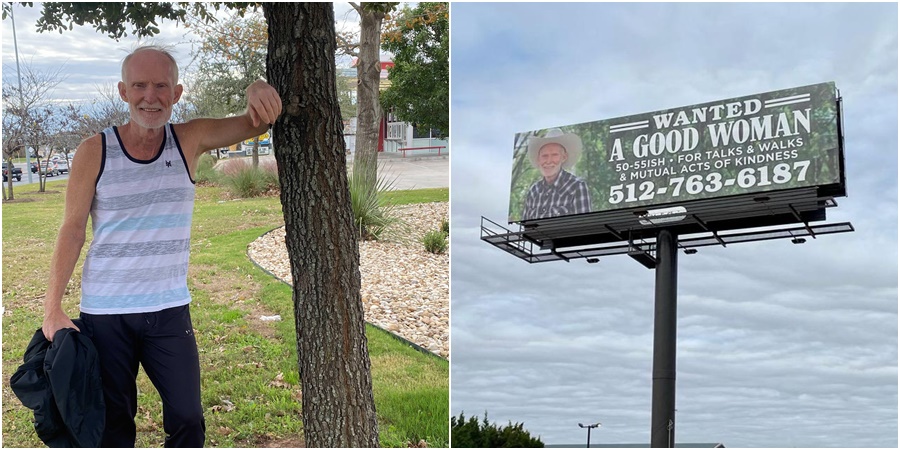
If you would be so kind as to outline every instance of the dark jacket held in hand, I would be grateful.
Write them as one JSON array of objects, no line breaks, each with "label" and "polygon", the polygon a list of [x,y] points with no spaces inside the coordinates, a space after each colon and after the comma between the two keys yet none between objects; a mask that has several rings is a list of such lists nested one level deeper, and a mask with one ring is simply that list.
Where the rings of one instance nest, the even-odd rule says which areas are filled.
[{"label": "dark jacket held in hand", "polygon": [[[11,378],[11,386],[15,394],[25,406],[34,411],[34,426],[39,438],[50,447],[99,447],[105,423],[105,410],[98,357],[95,347],[89,338],[73,329],[67,328],[57,332],[52,343],[46,340],[41,329],[36,331],[25,352],[24,362]],[[74,320],[76,326],[81,327],[80,320]]]}]

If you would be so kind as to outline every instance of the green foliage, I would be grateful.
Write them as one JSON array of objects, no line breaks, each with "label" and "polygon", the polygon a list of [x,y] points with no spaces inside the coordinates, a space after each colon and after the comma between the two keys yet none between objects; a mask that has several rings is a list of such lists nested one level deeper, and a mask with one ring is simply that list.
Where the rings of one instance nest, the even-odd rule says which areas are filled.
[{"label": "green foliage", "polygon": [[385,110],[391,110],[400,120],[416,124],[423,128],[433,128],[439,130],[443,138],[449,134],[449,14],[448,3],[439,3],[422,2],[414,8],[405,7],[389,25],[383,35],[382,48],[394,54],[393,61],[395,65],[389,72],[390,87],[381,93],[380,101]]},{"label": "green foliage", "polygon": [[216,163],[216,159],[208,153],[204,153],[200,158],[198,164],[195,175],[195,181],[199,183],[215,183],[218,179],[218,174],[215,170],[214,167]]},{"label": "green foliage", "polygon": [[258,15],[250,15],[246,17],[231,16],[213,25],[198,24],[193,26],[194,32],[203,37],[201,43],[193,53],[199,63],[196,79],[189,99],[197,106],[199,116],[223,116],[231,114],[240,114],[245,108],[245,92],[248,85],[266,75],[266,59],[268,38],[266,21]]},{"label": "green foliage", "polygon": [[[37,26],[39,31],[58,31],[71,30],[74,25],[92,25],[99,32],[105,33],[111,38],[117,40],[127,36],[126,24],[132,25],[131,33],[139,37],[147,37],[157,35],[160,31],[157,26],[157,18],[184,22],[189,14],[195,16],[206,22],[214,22],[213,10],[218,11],[221,6],[234,10],[243,15],[249,7],[255,9],[260,3],[217,2],[213,3],[140,2],[112,3],[45,2]],[[30,2],[24,6],[33,6]],[[6,8],[4,8],[4,18],[6,14]]]},{"label": "green foliage", "polygon": [[336,76],[336,86],[338,101],[340,107],[342,119],[348,121],[358,115],[357,105],[354,98],[354,94],[356,93],[356,86],[355,79],[350,77],[342,76],[339,72]]},{"label": "green foliage", "polygon": [[533,167],[528,157],[527,143],[529,138],[533,136],[541,136],[535,132],[529,132],[527,133],[517,133],[515,139],[515,146],[513,152],[513,161],[511,183],[510,200],[509,221],[516,221],[520,220],[524,209],[524,204],[528,191],[533,183],[541,179],[541,175],[539,171]]},{"label": "green foliage", "polygon": [[349,187],[354,223],[359,231],[359,238],[366,240],[376,240],[380,238],[387,228],[399,222],[394,212],[394,204],[383,200],[384,193],[390,190],[394,183],[393,180],[378,176],[375,182],[371,183],[364,172],[354,170],[349,177]]},{"label": "green foliage", "polygon": [[427,251],[434,254],[441,254],[445,252],[448,245],[447,240],[447,236],[442,230],[433,230],[426,233],[423,238],[422,241]]},{"label": "green foliage", "polygon": [[443,234],[447,237],[449,237],[450,229],[450,225],[448,219],[443,219],[445,220],[442,220],[440,229]]},{"label": "green foliage", "polygon": [[261,196],[279,187],[277,171],[270,170],[260,167],[254,167],[241,160],[233,160],[227,162],[220,177],[221,183],[234,195],[241,198],[248,198]]},{"label": "green foliage", "polygon": [[474,416],[466,420],[462,412],[458,417],[451,417],[451,434],[452,448],[498,448],[503,447],[510,448],[545,447],[539,438],[533,438],[528,431],[523,428],[523,423],[510,424],[502,428],[489,422],[487,412],[481,422]]}]

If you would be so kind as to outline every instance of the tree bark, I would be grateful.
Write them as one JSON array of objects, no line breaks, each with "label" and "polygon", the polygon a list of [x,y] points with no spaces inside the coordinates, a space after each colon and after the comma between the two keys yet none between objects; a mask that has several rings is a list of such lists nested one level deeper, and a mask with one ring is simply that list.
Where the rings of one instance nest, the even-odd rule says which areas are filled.
[{"label": "tree bark", "polygon": [[252,152],[252,156],[251,160],[252,162],[252,166],[254,169],[259,167],[259,136],[254,138]]},{"label": "tree bark", "polygon": [[334,8],[330,3],[266,3],[263,8],[269,27],[267,74],[269,82],[281,95],[284,113],[275,123],[272,136],[279,173],[287,245],[294,283],[293,296],[297,334],[298,362],[303,398],[302,414],[306,447],[377,447],[379,443],[363,310],[360,293],[359,250],[351,212],[341,119],[336,92]]},{"label": "tree bark", "polygon": [[48,154],[46,164],[41,162],[40,153],[36,152],[39,166],[39,171],[38,169],[39,177],[39,192],[42,193],[46,192],[47,175],[47,171],[43,170],[44,167],[49,167],[50,154],[48,150]]},{"label": "tree bark", "polygon": [[353,167],[354,172],[363,171],[367,185],[374,185],[376,181],[377,167],[377,155],[379,131],[382,114],[379,99],[379,93],[381,66],[380,59],[381,35],[382,23],[385,16],[383,12],[372,11],[362,5],[353,5],[360,16],[360,40],[357,64],[357,81],[358,118],[356,140],[356,148]]},{"label": "tree bark", "polygon": [[7,158],[7,179],[9,195],[7,199],[7,192],[4,188],[3,195],[3,199],[14,200],[13,185],[13,165],[12,158]]}]

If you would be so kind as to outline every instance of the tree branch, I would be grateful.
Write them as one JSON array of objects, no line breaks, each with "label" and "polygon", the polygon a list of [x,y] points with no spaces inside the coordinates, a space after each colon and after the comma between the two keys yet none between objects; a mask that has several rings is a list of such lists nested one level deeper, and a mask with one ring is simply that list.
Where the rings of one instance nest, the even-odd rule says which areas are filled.
[{"label": "tree branch", "polygon": [[354,57],[359,57],[359,43],[357,39],[351,39],[356,37],[352,32],[340,32],[336,34],[337,48],[340,53]]}]

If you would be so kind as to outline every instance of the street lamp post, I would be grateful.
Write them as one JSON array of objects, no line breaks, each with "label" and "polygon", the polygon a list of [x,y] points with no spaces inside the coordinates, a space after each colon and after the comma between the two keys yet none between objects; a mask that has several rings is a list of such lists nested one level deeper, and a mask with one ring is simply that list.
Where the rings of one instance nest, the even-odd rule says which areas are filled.
[{"label": "street lamp post", "polygon": [[578,423],[579,427],[582,428],[587,428],[587,448],[590,448],[590,439],[591,429],[593,428],[597,428],[601,426],[601,423],[597,423],[585,425],[581,423]]},{"label": "street lamp post", "polygon": [[[18,82],[20,102],[21,106],[24,107],[24,102],[19,64],[19,56],[18,52],[16,30],[14,18],[14,6],[12,2],[9,2],[10,10],[10,15],[13,34],[14,42],[14,49],[16,60],[16,67]],[[26,166],[25,171],[27,174],[29,184],[32,182],[32,174],[30,168],[30,153],[25,145]]]}]

